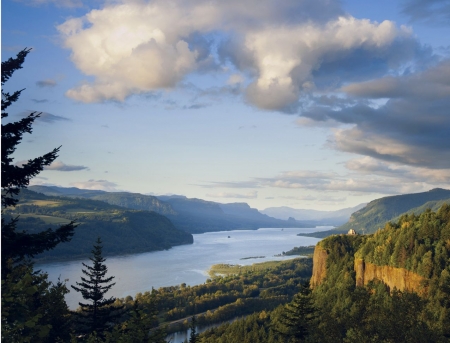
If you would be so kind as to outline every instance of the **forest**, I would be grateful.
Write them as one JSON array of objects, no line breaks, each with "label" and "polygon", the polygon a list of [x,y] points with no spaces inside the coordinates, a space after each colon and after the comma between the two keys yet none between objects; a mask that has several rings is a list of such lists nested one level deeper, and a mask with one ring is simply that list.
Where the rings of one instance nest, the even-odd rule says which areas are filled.
[{"label": "forest", "polygon": [[[146,220],[140,211],[123,212],[112,205],[99,211],[99,202],[84,199],[84,206],[91,207],[91,214],[71,216],[70,211],[79,208],[80,203],[64,202],[59,214],[62,221],[52,226],[18,217],[15,210],[23,206],[22,211],[47,216],[37,203],[27,203],[29,181],[56,159],[59,148],[19,165],[14,164],[12,155],[26,133],[30,133],[39,113],[34,112],[18,121],[2,123],[2,226],[1,285],[2,289],[1,336],[3,342],[166,342],[166,333],[188,328],[192,329],[189,342],[249,343],[298,342],[448,342],[450,338],[450,205],[444,204],[436,211],[427,210],[421,214],[405,214],[396,222],[388,223],[374,234],[362,235],[335,234],[319,242],[315,249],[326,254],[325,272],[319,283],[310,284],[314,271],[314,258],[300,258],[278,263],[264,263],[247,267],[220,265],[212,267],[211,278],[204,284],[190,287],[184,284],[151,290],[121,299],[108,297],[107,293],[114,285],[114,276],[109,274],[103,248],[109,244],[107,236],[98,238],[90,247],[90,262],[83,264],[83,277],[72,286],[70,291],[80,292],[84,300],[76,311],[69,310],[64,298],[69,289],[64,279],[52,284],[45,272],[34,269],[34,259],[41,254],[67,245],[89,216],[94,218],[98,227],[101,220],[113,222],[112,216],[117,215],[116,220],[133,222],[138,226]],[[376,267],[389,267],[412,273],[421,280],[418,286],[406,288],[391,287],[381,278],[373,278],[358,284],[356,266],[359,260]],[[23,63],[30,50],[25,49],[15,57],[2,63],[2,87]],[[21,90],[10,94],[2,90],[2,118],[7,118],[6,109],[20,97]],[[197,327],[209,324],[220,324],[200,334],[196,333]],[[284,254],[311,252],[309,247],[295,249]],[[32,200],[52,202],[58,207],[58,199],[41,198]],[[113,230],[113,225],[104,224],[105,228]],[[162,244],[170,244],[161,239]]]}]

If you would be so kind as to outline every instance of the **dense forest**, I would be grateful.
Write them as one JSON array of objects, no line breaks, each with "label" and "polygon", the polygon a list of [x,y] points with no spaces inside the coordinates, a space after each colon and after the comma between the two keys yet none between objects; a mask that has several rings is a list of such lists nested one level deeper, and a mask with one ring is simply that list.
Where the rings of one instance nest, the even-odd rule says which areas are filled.
[{"label": "dense forest", "polygon": [[100,201],[80,198],[73,198],[49,196],[24,189],[20,192],[18,205],[4,210],[3,214],[6,218],[18,216],[17,229],[32,233],[41,232],[49,228],[55,228],[59,225],[72,221],[76,221],[78,225],[71,242],[56,247],[52,250],[36,256],[36,261],[50,261],[88,257],[92,248],[93,238],[99,236],[103,238],[105,256],[112,255],[145,252],[167,249],[177,245],[193,243],[192,235],[176,228],[169,219],[155,212],[139,210],[129,210],[119,206],[113,205]]}]

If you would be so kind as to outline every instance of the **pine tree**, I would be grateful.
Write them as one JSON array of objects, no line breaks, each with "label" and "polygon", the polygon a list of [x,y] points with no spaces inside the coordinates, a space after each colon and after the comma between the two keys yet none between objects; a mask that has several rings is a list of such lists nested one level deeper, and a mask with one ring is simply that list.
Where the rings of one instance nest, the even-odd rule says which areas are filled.
[{"label": "pine tree", "polygon": [[114,276],[106,277],[109,268],[103,263],[107,260],[102,257],[102,243],[99,236],[93,248],[92,253],[93,257],[89,257],[93,264],[92,266],[82,263],[86,269],[82,269],[82,273],[88,277],[81,277],[82,282],[76,282],[78,287],[71,285],[74,290],[81,293],[83,298],[91,303],[79,303],[82,312],[77,313],[78,321],[79,325],[78,330],[81,332],[85,332],[89,333],[96,332],[98,336],[103,336],[104,332],[110,329],[114,320],[120,313],[120,308],[111,305],[116,301],[115,297],[105,298],[104,295],[116,284],[110,282],[115,278]]},{"label": "pine tree", "polygon": [[196,329],[197,323],[196,316],[194,315],[191,320],[190,330],[191,330],[190,334],[189,343],[195,343],[197,342],[198,334],[196,333]]},{"label": "pine tree", "polygon": [[[12,156],[25,133],[32,133],[32,125],[41,113],[31,112],[27,117],[15,122],[3,123],[4,119],[8,117],[7,108],[17,101],[23,89],[10,94],[4,91],[3,86],[17,70],[21,69],[25,59],[31,49],[25,49],[18,53],[16,58],[11,58],[2,63],[1,78],[2,91],[1,110],[2,125],[1,134],[2,165],[1,170],[1,186],[2,190],[1,199],[2,208],[14,206],[18,203],[17,196],[21,190],[29,185],[30,180],[42,171],[44,167],[50,165],[56,158],[60,148],[55,148],[51,152],[30,160],[21,166],[14,164]],[[56,230],[51,229],[35,234],[29,234],[25,232],[16,232],[17,218],[6,222],[2,216],[1,223],[1,270],[2,279],[5,279],[10,270],[9,266],[15,265],[27,258],[31,258],[40,253],[52,249],[59,243],[69,241],[73,235],[75,226],[73,222],[62,226]]]},{"label": "pine tree", "polygon": [[[68,291],[64,284],[59,282],[55,285],[48,281],[47,274],[33,271],[33,264],[29,259],[42,252],[52,249],[61,242],[68,242],[73,235],[75,226],[73,222],[54,230],[50,229],[36,234],[29,234],[25,231],[16,232],[17,217],[7,221],[2,216],[1,223],[1,293],[2,309],[1,318],[2,324],[1,337],[4,342],[53,342],[66,340],[69,335],[68,325],[69,313],[64,297]],[[12,156],[25,133],[32,133],[32,125],[39,116],[35,111],[19,121],[4,123],[4,119],[8,117],[6,109],[19,99],[22,90],[16,91],[11,94],[5,91],[3,87],[16,70],[20,70],[30,49],[25,49],[17,54],[16,58],[11,58],[2,63],[1,78],[2,91],[1,110],[2,125],[1,134],[2,165],[1,170],[1,205],[3,209],[17,204],[20,190],[27,187],[31,179],[39,173],[56,159],[59,147],[44,155],[30,160],[21,166],[16,165]]]},{"label": "pine tree", "polygon": [[312,331],[312,326],[314,319],[314,315],[315,311],[313,305],[311,297],[311,291],[309,285],[309,281],[300,285],[300,292],[295,295],[293,300],[285,306],[280,318],[281,330],[278,331],[286,337],[289,337],[291,342],[305,342]]}]

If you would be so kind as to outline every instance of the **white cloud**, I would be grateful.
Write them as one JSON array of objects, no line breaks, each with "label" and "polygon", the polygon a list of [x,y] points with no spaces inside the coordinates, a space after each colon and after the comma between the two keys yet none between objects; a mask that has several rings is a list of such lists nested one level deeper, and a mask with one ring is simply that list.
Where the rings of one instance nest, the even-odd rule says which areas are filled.
[{"label": "white cloud", "polygon": [[256,199],[257,197],[257,191],[253,191],[245,194],[234,193],[222,192],[211,194],[206,194],[207,197],[216,198],[229,198],[248,199]]},{"label": "white cloud", "polygon": [[83,182],[74,182],[70,184],[71,186],[76,187],[81,189],[96,190],[102,190],[110,192],[118,191],[117,186],[118,186],[116,183],[105,180],[98,180],[90,179],[90,180]]},{"label": "white cloud", "polygon": [[[93,82],[85,82],[67,92],[68,97],[85,102],[97,102],[111,99],[122,101],[129,95],[167,88],[173,88],[190,73],[215,64],[201,62],[212,60],[213,42],[197,38],[214,32],[225,39],[217,40],[220,63],[232,62],[239,72],[230,74],[228,84],[242,83],[242,72],[253,78],[245,91],[248,102],[260,108],[270,110],[282,110],[295,109],[300,95],[317,87],[315,79],[322,67],[353,58],[363,50],[367,53],[359,59],[361,65],[373,65],[365,62],[368,58],[384,61],[383,70],[409,56],[416,43],[408,30],[397,28],[393,22],[387,21],[380,23],[357,19],[343,13],[338,2],[323,0],[289,0],[281,2],[273,0],[250,0],[243,3],[237,0],[223,1],[208,1],[204,0],[177,2],[156,0],[149,3],[139,1],[107,4],[101,9],[91,11],[83,17],[70,19],[58,27],[65,46],[72,51],[71,59],[82,72],[95,78]],[[354,68],[348,64],[346,72],[351,73]],[[396,50],[395,59],[391,55],[391,50]],[[358,75],[362,71],[357,68],[353,73]],[[397,44],[399,39],[405,44]]]},{"label": "white cloud", "polygon": [[80,165],[68,165],[61,161],[55,161],[49,166],[43,168],[46,170],[63,171],[67,172],[68,171],[73,171],[86,170],[89,168],[88,167]]}]

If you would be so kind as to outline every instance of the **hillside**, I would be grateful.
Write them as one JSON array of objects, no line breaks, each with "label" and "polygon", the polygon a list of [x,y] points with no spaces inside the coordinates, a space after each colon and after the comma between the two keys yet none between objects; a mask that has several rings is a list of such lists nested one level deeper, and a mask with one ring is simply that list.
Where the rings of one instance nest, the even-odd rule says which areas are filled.
[{"label": "hillside", "polygon": [[256,209],[251,208],[247,203],[238,203],[224,204],[198,199],[191,199],[184,196],[166,196],[156,197],[137,193],[119,192],[109,192],[85,190],[74,188],[68,188],[37,186],[31,186],[29,189],[48,195],[62,195],[74,198],[84,198],[103,201],[109,204],[116,205],[130,209],[154,211],[163,215],[170,219],[177,228],[190,233],[201,233],[215,231],[222,231],[242,229],[257,229],[263,227],[315,227],[317,223],[309,221],[290,221],[273,218],[261,213]]},{"label": "hillside", "polygon": [[[403,335],[408,335],[408,331],[403,331],[409,320],[416,320],[415,329],[428,325],[435,332],[450,337],[450,205],[443,205],[438,212],[426,211],[420,215],[403,215],[397,224],[386,224],[382,230],[370,235],[334,235],[319,242],[315,249],[313,272],[311,284],[314,288],[314,295],[319,299],[317,304],[331,313],[336,313],[334,320],[343,332],[354,335],[352,326],[358,326],[357,330],[368,331],[360,337],[368,337],[376,333],[379,337],[377,341],[383,341],[379,335],[395,335],[394,329]],[[412,339],[398,339],[392,341],[431,342],[442,341],[435,338],[425,337]],[[381,322],[378,328],[372,326],[375,321]],[[357,322],[351,322],[352,314]],[[391,327],[390,321],[398,323]],[[396,319],[401,312],[401,320]],[[383,306],[389,307],[384,311]]]},{"label": "hillside", "polygon": [[341,225],[347,222],[350,218],[351,214],[363,208],[366,204],[361,204],[354,207],[346,208],[334,211],[325,211],[301,209],[297,209],[285,206],[281,207],[274,207],[266,208],[260,212],[275,218],[282,219],[294,218],[297,220],[302,220],[317,221],[321,223],[317,225],[331,225],[336,226]]},{"label": "hillside", "polygon": [[98,236],[102,237],[105,255],[112,255],[145,252],[167,249],[177,245],[194,243],[192,235],[178,229],[165,217],[155,212],[146,211],[130,210],[115,205],[111,205],[101,201],[86,199],[49,196],[24,189],[20,194],[19,205],[4,212],[5,216],[20,216],[18,223],[18,230],[26,230],[30,233],[41,231],[73,220],[79,223],[71,242],[58,245],[55,249],[38,256],[36,260],[52,260],[71,259],[85,257],[90,254],[93,243]]},{"label": "hillside", "polygon": [[322,238],[335,234],[342,233],[347,233],[350,229],[354,229],[358,233],[366,234],[375,232],[380,228],[384,227],[387,222],[396,222],[403,213],[411,213],[418,214],[423,213],[427,208],[435,211],[440,208],[443,204],[450,204],[450,190],[442,189],[437,188],[426,192],[401,195],[385,197],[372,201],[364,207],[351,215],[350,220],[343,225],[332,230],[313,233],[306,236]]},{"label": "hillside", "polygon": [[434,189],[427,192],[392,196],[382,198],[372,201],[366,206],[353,214],[348,222],[337,229],[337,230],[346,232],[350,229],[353,229],[358,232],[373,233],[379,228],[383,227],[386,222],[391,221],[398,217],[400,215],[414,209],[421,208],[422,212],[426,208],[425,203],[432,201],[444,200],[448,201],[450,198],[450,190],[440,189]]},{"label": "hillside", "polygon": [[74,198],[84,198],[102,201],[114,205],[131,209],[139,210],[152,211],[159,213],[163,215],[170,214],[175,214],[175,211],[167,204],[161,201],[156,197],[137,193],[121,192],[108,192],[97,190],[86,190],[73,187],[67,188],[52,186],[31,186],[27,189],[50,196],[62,196]]}]

